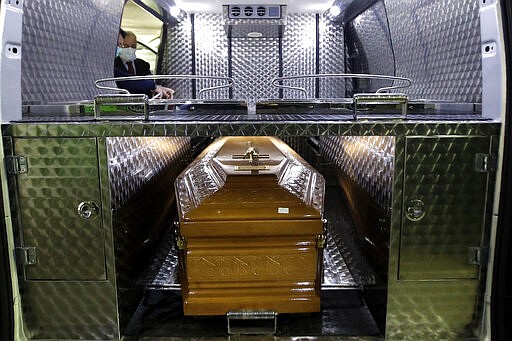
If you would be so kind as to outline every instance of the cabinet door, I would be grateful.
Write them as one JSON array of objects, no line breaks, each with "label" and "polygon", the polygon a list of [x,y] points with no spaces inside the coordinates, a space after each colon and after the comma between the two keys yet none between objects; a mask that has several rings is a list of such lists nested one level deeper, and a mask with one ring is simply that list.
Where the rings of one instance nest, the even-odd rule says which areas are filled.
[{"label": "cabinet door", "polygon": [[[25,266],[26,280],[106,280],[104,233],[101,214],[101,202],[98,166],[97,144],[95,138],[21,138],[14,140],[14,154],[26,157],[28,171],[17,176],[21,234],[23,246],[35,248],[37,263]],[[82,214],[78,211],[82,208]]]},{"label": "cabinet door", "polygon": [[490,138],[478,137],[437,137],[433,138],[407,138],[406,145],[404,179],[404,194],[400,248],[399,279],[453,279],[478,278],[478,266],[470,261],[472,247],[480,247],[486,208],[486,201],[488,174],[477,170],[475,166],[476,153],[489,154]]}]

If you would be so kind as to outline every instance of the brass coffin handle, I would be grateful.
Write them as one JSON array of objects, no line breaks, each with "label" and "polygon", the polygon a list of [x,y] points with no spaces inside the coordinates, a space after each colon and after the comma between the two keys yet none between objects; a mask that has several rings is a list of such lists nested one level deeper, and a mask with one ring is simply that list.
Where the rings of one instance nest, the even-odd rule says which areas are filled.
[{"label": "brass coffin handle", "polygon": [[406,210],[405,214],[407,218],[411,221],[418,221],[424,218],[425,214],[426,214],[425,210],[425,206],[424,202],[418,199],[414,199],[409,201],[406,206]]},{"label": "brass coffin handle", "polygon": [[92,201],[83,201],[78,205],[77,209],[79,216],[83,218],[84,219],[90,219],[99,214],[99,208],[97,204]]}]

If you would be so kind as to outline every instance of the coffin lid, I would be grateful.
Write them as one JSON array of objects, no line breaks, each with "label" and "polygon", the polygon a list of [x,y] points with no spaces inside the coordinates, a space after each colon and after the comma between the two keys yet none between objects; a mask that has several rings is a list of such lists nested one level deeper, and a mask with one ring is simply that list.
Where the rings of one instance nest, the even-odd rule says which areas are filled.
[{"label": "coffin lid", "polygon": [[[239,220],[250,219],[254,220],[267,219],[277,220],[290,219],[319,219],[323,213],[325,182],[322,176],[281,140],[271,137],[225,137],[217,140],[211,145],[176,179],[175,186],[179,213],[181,221],[202,220]],[[243,159],[244,153],[253,148],[261,158],[250,163],[247,156]]]}]

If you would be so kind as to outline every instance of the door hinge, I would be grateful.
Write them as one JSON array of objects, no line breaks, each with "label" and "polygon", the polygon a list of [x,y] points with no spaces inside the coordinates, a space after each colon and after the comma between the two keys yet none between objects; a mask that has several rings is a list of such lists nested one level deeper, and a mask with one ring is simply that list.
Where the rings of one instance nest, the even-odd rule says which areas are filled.
[{"label": "door hinge", "polygon": [[488,154],[482,153],[479,153],[475,154],[475,171],[480,172],[494,172],[496,169],[496,158],[493,156]]},{"label": "door hinge", "polygon": [[37,263],[37,259],[36,248],[34,247],[18,247],[16,248],[17,258],[22,265],[33,265]]},{"label": "door hinge", "polygon": [[8,174],[15,174],[13,175],[23,174],[28,172],[28,167],[27,158],[24,156],[19,155],[15,155],[13,156],[7,156],[6,159],[6,166]]},{"label": "door hinge", "polygon": [[480,265],[482,256],[481,249],[480,247],[469,247],[468,250],[468,263],[472,265]]}]

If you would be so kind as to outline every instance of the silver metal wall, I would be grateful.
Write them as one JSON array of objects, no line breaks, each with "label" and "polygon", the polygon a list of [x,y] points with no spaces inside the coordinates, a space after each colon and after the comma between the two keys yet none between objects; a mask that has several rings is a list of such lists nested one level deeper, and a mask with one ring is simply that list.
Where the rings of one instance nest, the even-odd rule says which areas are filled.
[{"label": "silver metal wall", "polygon": [[278,38],[263,38],[259,39],[243,38],[236,38],[232,40],[232,51],[233,77],[237,85],[234,87],[234,98],[239,99],[247,99],[248,102],[254,102],[260,98],[278,98],[278,89],[271,85],[271,80],[279,74],[279,42]]},{"label": "silver metal wall", "polygon": [[[175,74],[183,74],[188,75],[192,74],[192,60],[193,56],[192,41],[192,24],[189,16],[187,16],[181,23],[180,25],[169,27],[167,33],[168,40],[164,50],[162,62],[162,73]],[[167,84],[176,91],[174,97],[179,99],[188,98],[192,98],[192,86],[190,81],[184,81],[172,80]]]},{"label": "silver metal wall", "polygon": [[321,138],[321,150],[322,154],[342,171],[351,179],[360,185],[381,208],[390,213],[391,206],[392,186],[394,167],[395,145],[395,138],[391,136],[329,136]]},{"label": "silver metal wall", "polygon": [[115,251],[116,284],[120,329],[123,333],[141,298],[141,291],[136,287],[134,278],[143,270],[152,256],[160,239],[171,223],[171,216],[175,206],[174,197],[174,181],[178,174],[185,168],[189,161],[190,137],[147,137],[133,136],[131,137],[112,137],[106,138],[106,145],[108,164],[108,177],[110,184],[112,223]]},{"label": "silver metal wall", "polygon": [[[348,45],[348,54],[350,73],[363,73],[389,75],[395,75],[394,58],[389,28],[388,27],[386,9],[383,1],[379,1],[349,23],[345,39]],[[365,80],[354,80],[354,84],[357,84],[356,91],[375,91],[379,88],[391,85],[389,81]]]},{"label": "silver metal wall", "polygon": [[112,207],[114,210],[122,206],[135,196],[143,187],[148,185],[155,177],[160,174],[167,168],[171,167],[178,168],[179,164],[183,163],[190,148],[190,138],[186,137],[132,137],[128,138],[124,137],[112,137],[107,139],[107,149],[109,164],[108,164],[112,198]]},{"label": "silver metal wall", "polygon": [[[467,102],[481,102],[481,72],[479,8],[478,0],[465,1],[451,0],[413,1],[383,0],[356,18],[351,25],[366,60],[368,72],[391,73],[396,64],[396,75],[413,78],[413,86],[405,92],[415,98],[429,98]],[[193,19],[189,16],[180,25],[168,28],[168,37],[162,58],[162,73],[191,74],[195,62],[195,73],[225,76],[231,71],[238,83],[233,92],[234,99],[276,98],[280,93],[268,84],[281,70],[284,76],[305,73],[345,72],[344,32],[341,25],[332,23],[321,15],[317,28],[315,14],[289,14],[280,52],[278,38],[251,39],[247,38],[233,38],[231,49],[223,29],[222,15],[198,14]],[[73,0],[58,2],[47,0],[24,1],[22,72],[22,102],[27,103],[46,103],[90,99],[99,92],[92,86],[95,79],[111,76],[116,37],[123,8],[124,0]],[[320,80],[319,98],[345,97],[343,80]],[[178,98],[192,98],[192,86],[190,81],[174,81],[169,84],[176,89]],[[208,98],[225,98],[230,94],[226,89],[204,95]],[[315,81],[301,81],[309,92],[315,92]],[[302,94],[286,90],[282,95],[286,98],[302,97]],[[390,48],[386,27],[388,23],[394,56]],[[314,32],[318,27],[318,50]],[[197,89],[210,84],[197,82]],[[282,65],[278,58],[281,51]]]},{"label": "silver metal wall", "polygon": [[[341,73],[345,73],[345,56],[344,33],[343,26],[333,23],[324,16],[322,16],[319,23],[319,72],[324,74]],[[336,98],[345,97],[345,80],[338,78],[332,78],[328,79],[319,79],[319,98]]]},{"label": "silver metal wall", "polygon": [[[230,72],[236,83],[232,91],[232,98],[246,100],[253,102],[259,99],[274,99],[280,96],[278,88],[271,85],[272,79],[280,75],[287,76],[317,73],[317,69],[324,73],[344,72],[343,30],[341,26],[332,23],[323,16],[318,21],[315,14],[294,14],[288,15],[283,38],[227,38],[224,28],[222,15],[213,14],[197,14],[174,27],[169,27],[162,68],[162,73],[179,74],[194,72],[198,75],[228,76]],[[344,81],[328,79],[320,81],[320,97],[344,97]],[[316,80],[287,81],[285,84],[305,87],[308,92],[307,97],[314,98],[316,91]],[[211,99],[229,98],[229,91],[222,90],[204,94],[200,97]],[[170,85],[177,87],[176,98],[186,98],[191,90],[190,81],[186,90],[176,82]],[[297,98],[306,97],[302,93],[290,90],[283,90],[283,98]],[[197,90],[216,83],[197,81]],[[319,65],[317,65],[317,52],[319,56]]]},{"label": "silver metal wall", "polygon": [[72,0],[62,1],[40,0],[24,1],[22,70],[22,103],[46,103],[64,101],[76,101],[90,99],[99,92],[94,88],[94,80],[113,76],[113,63],[118,32],[124,1],[120,0]]},{"label": "silver metal wall", "polygon": [[[114,252],[111,225],[110,194],[106,169],[106,152],[100,138],[44,138],[26,139],[22,138],[13,140],[13,149],[9,153],[24,155],[29,161],[31,166],[27,173],[10,177],[11,202],[15,219],[16,246],[36,247],[37,264],[23,266],[19,264],[21,303],[23,310],[23,329],[29,339],[97,339],[110,340],[119,338],[118,315],[115,284]],[[80,202],[94,202],[99,208],[98,213],[92,213],[88,220],[81,217],[76,213]]]},{"label": "silver metal wall", "polygon": [[[228,39],[224,31],[222,15],[218,14],[199,14],[194,17],[195,30],[199,33],[195,35],[196,67],[196,74],[201,75],[207,75],[223,77],[228,77]],[[212,99],[225,98],[229,98],[229,93],[228,89],[222,89],[207,93],[202,96]],[[224,84],[225,82],[201,80],[196,82],[198,91],[202,88]]]},{"label": "silver metal wall", "polygon": [[[233,98],[253,100],[260,98],[276,98],[280,93],[268,84],[272,78],[279,76],[280,67],[279,53],[282,53],[282,76],[316,73],[336,73],[345,72],[345,58],[355,58],[352,64],[347,64],[349,71],[396,75],[412,78],[414,86],[404,91],[414,98],[426,98],[470,102],[481,102],[481,74],[480,39],[478,13],[478,1],[417,1],[404,3],[397,0],[382,0],[358,16],[347,26],[350,31],[345,33],[341,24],[332,23],[324,17],[320,17],[318,28],[318,52],[315,42],[316,19],[314,15],[289,13],[282,42],[282,48],[279,52],[279,38],[252,39],[248,38],[233,38],[231,48],[222,27],[222,17],[218,15],[196,15],[194,29],[196,74],[228,75],[230,64],[233,78],[238,82],[233,92]],[[320,80],[319,98],[345,97],[345,82],[339,79]],[[189,52],[191,41],[176,33],[184,30],[189,21],[169,29],[168,49]],[[164,72],[175,73],[188,68],[189,54],[185,53],[183,57],[169,62]],[[315,81],[293,81],[286,84],[306,86],[308,97],[314,97]],[[360,55],[346,56],[344,43],[356,45]],[[303,94],[285,89],[283,98],[301,98]],[[368,91],[387,84],[375,82],[366,84]],[[206,98],[221,98],[224,94],[208,94]],[[353,69],[354,63],[359,63],[363,69]],[[315,65],[317,51],[319,55],[319,65]]]},{"label": "silver metal wall", "polygon": [[[305,74],[312,74],[316,73],[316,19],[314,15],[308,14],[289,14],[287,18],[287,23],[282,41],[283,62],[283,76],[289,76]],[[309,98],[315,98],[315,80],[311,79],[299,80],[285,82],[287,85],[303,87],[307,90]],[[283,92],[283,98],[298,98],[305,97],[303,93],[296,91],[284,89]]]},{"label": "silver metal wall", "polygon": [[479,0],[462,1],[458,0],[405,1],[399,0],[385,0],[391,34],[396,61],[396,75],[413,78],[413,85],[406,92],[416,98],[430,98],[468,102],[481,102],[482,83],[481,72],[481,53],[479,11]]}]

